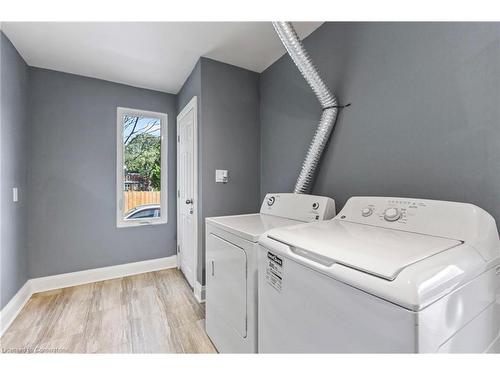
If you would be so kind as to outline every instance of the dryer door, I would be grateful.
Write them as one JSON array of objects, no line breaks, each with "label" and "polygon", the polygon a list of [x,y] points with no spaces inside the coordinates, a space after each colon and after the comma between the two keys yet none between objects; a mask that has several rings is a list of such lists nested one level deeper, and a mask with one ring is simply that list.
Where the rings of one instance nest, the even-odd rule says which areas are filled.
[{"label": "dryer door", "polygon": [[207,281],[207,322],[212,319],[221,324],[231,327],[236,333],[244,339],[247,335],[247,257],[245,251],[241,248],[214,234],[210,233],[207,237],[207,249],[211,249],[207,256],[207,267],[206,271]]}]

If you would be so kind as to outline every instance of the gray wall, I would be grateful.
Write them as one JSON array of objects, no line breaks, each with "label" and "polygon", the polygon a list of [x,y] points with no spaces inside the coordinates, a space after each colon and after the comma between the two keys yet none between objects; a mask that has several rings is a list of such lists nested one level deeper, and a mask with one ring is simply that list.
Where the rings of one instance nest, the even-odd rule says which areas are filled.
[{"label": "gray wall", "polygon": [[[201,73],[202,85],[202,124],[201,128],[202,185],[203,218],[207,217],[258,212],[260,207],[260,166],[259,75],[254,72],[202,57]],[[215,183],[215,169],[227,169],[229,173],[229,180],[228,184]],[[202,265],[205,265],[205,252],[203,251]],[[203,226],[203,239],[204,235],[205,226]],[[202,278],[204,280],[204,268]]]},{"label": "gray wall", "polygon": [[[198,96],[199,170],[199,215],[201,231],[201,247],[199,248],[197,277],[198,281],[204,283],[205,246],[205,217],[258,212],[260,205],[259,187],[260,182],[259,74],[247,70],[206,58],[201,58],[178,95],[178,111],[182,109],[193,96]],[[225,184],[215,183],[215,169],[229,169],[229,182]]]},{"label": "gray wall", "polygon": [[[31,147],[29,179],[29,277],[37,277],[169,256],[175,254],[176,216],[175,183],[175,139],[176,97],[172,95],[64,73],[34,68],[30,68],[30,121]],[[169,126],[168,161],[168,224],[116,229],[116,169],[116,106],[168,113]]]},{"label": "gray wall", "polygon": [[183,109],[194,96],[198,96],[198,112],[200,112],[201,80],[201,60],[198,60],[189,76],[183,85],[181,89],[177,95],[177,114]]},{"label": "gray wall", "polygon": [[[326,23],[305,39],[305,45],[330,86],[337,92],[340,103],[352,102],[352,107],[342,112],[323,160],[313,193],[335,197],[340,209],[350,195],[375,195],[413,197],[469,202],[485,208],[500,222],[500,23]],[[286,55],[261,74],[261,163],[262,175],[261,194],[272,191],[291,191],[300,166],[320,115],[320,108],[312,92]]]},{"label": "gray wall", "polygon": [[[27,203],[26,194],[28,137],[29,133],[27,129],[28,71],[27,65],[4,34],[0,31],[0,64],[1,76],[0,143],[0,179],[1,183],[0,200],[1,229],[0,236],[0,309],[2,309],[28,279],[26,240],[26,211]],[[18,187],[20,200],[16,204],[12,200],[12,187]]]}]

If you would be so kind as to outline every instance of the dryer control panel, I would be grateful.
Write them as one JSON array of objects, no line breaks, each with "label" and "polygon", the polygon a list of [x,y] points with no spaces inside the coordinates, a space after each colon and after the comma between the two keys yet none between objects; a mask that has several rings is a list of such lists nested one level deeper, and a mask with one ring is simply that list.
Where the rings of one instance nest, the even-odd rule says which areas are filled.
[{"label": "dryer control panel", "polygon": [[309,222],[327,220],[335,217],[335,203],[333,199],[326,197],[303,194],[287,193],[271,193],[266,195],[261,206],[260,213],[270,215],[282,217],[300,221]]}]

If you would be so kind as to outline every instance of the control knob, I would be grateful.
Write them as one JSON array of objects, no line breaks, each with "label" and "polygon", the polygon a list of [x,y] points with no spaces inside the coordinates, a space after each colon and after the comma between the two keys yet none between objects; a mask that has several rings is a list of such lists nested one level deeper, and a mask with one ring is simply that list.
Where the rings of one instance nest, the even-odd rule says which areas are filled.
[{"label": "control knob", "polygon": [[371,215],[373,213],[373,209],[370,207],[366,207],[361,210],[361,212],[363,217],[367,217]]},{"label": "control knob", "polygon": [[391,222],[396,221],[401,217],[401,213],[399,209],[395,208],[387,208],[384,213],[384,219]]}]

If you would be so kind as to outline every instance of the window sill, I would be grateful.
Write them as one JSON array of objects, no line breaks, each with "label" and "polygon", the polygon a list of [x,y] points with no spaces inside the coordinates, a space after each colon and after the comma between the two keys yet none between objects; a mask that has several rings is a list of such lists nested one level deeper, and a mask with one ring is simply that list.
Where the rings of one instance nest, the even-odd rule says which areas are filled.
[{"label": "window sill", "polygon": [[158,225],[163,224],[168,224],[168,219],[144,220],[136,219],[138,220],[130,220],[126,221],[122,220],[118,222],[117,223],[117,228],[139,227],[146,226]]}]

